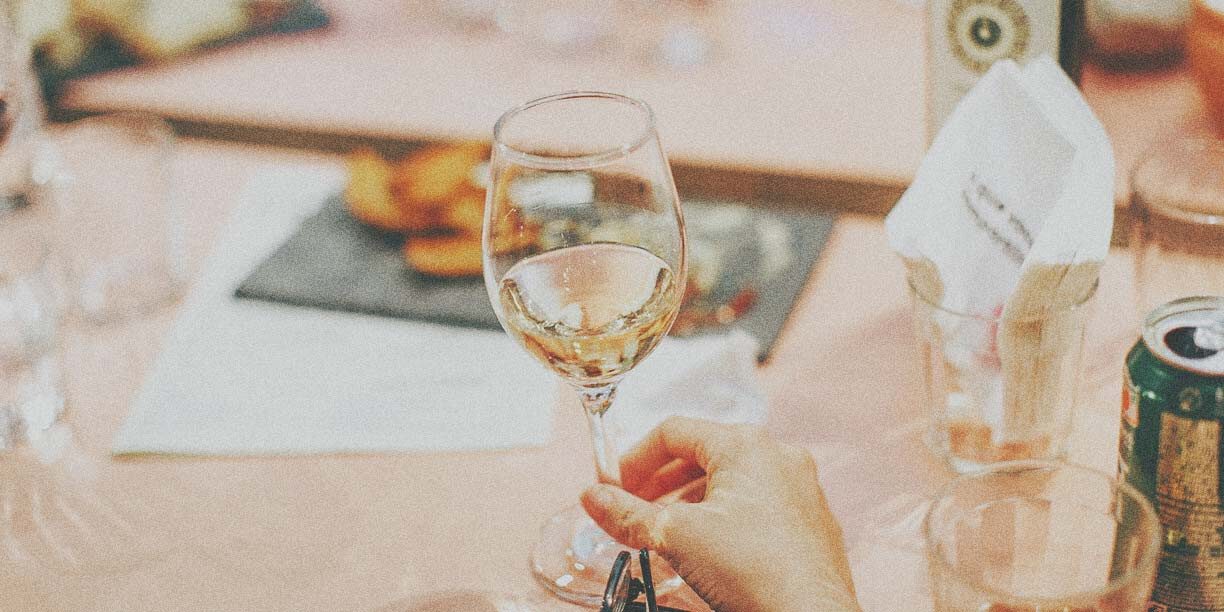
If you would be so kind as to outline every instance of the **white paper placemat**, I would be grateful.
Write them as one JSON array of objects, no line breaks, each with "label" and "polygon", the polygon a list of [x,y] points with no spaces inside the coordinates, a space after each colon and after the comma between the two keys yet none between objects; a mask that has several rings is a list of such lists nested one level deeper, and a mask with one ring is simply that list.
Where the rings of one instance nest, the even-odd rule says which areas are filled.
[{"label": "white paper placemat", "polygon": [[504,334],[234,299],[233,293],[240,281],[344,183],[343,173],[329,168],[276,166],[265,170],[248,186],[182,309],[112,448],[115,454],[158,453],[205,455],[244,455],[466,450],[545,445],[550,435],[556,380],[534,363]]}]

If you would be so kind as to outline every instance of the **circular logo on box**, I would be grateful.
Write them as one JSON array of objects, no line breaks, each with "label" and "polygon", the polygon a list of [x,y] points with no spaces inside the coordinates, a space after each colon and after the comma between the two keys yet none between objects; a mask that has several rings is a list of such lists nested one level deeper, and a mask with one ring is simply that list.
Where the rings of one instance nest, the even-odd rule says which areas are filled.
[{"label": "circular logo on box", "polygon": [[1023,56],[1029,43],[1030,31],[1029,17],[1017,0],[953,0],[946,22],[950,48],[962,65],[976,73],[985,73],[995,61],[1007,58],[1018,59]]}]

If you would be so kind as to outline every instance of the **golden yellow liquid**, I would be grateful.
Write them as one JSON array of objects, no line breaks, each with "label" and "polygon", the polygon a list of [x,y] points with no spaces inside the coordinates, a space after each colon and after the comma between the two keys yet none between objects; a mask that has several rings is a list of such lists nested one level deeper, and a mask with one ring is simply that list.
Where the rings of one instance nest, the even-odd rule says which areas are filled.
[{"label": "golden yellow liquid", "polygon": [[677,311],[680,297],[671,268],[666,262],[644,249],[620,244],[597,243],[558,249],[530,257],[514,265],[500,281],[499,296],[503,326],[535,357],[558,374],[578,384],[592,385],[614,382],[651,352],[669,329]]}]

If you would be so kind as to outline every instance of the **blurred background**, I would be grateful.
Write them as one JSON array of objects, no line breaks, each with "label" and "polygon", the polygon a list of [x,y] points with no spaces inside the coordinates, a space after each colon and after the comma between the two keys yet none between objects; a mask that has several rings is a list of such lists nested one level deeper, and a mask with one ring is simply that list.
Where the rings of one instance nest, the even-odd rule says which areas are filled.
[{"label": "blurred background", "polygon": [[[911,175],[925,147],[925,33],[929,6],[920,0],[825,1],[627,0],[354,0],[347,2],[320,0],[7,0],[8,11],[33,64],[49,118],[59,120],[115,110],[145,110],[172,119],[179,134],[284,144],[344,153],[363,145],[398,158],[413,140],[489,140],[491,125],[500,112],[526,100],[560,90],[590,88],[616,91],[647,100],[655,107],[664,141],[676,165],[681,189],[788,200],[877,212],[886,211]],[[1207,109],[1220,106],[1218,7],[1210,0],[1086,0],[1081,49],[1086,68],[1080,85],[1109,130],[1124,166],[1155,141],[1182,131],[1205,130]]]}]

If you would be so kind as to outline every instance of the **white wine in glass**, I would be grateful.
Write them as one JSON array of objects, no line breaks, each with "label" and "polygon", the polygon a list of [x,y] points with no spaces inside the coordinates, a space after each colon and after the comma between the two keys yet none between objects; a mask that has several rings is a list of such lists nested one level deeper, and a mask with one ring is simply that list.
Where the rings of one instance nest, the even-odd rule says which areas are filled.
[{"label": "white wine in glass", "polygon": [[673,290],[675,274],[666,262],[642,248],[615,243],[597,243],[563,248],[530,257],[513,266],[501,280],[499,295],[507,331],[535,356],[562,377],[588,385],[614,382],[654,349],[668,329],[675,313],[677,292]]},{"label": "white wine in glass", "polygon": [[[613,403],[617,383],[658,345],[673,324],[684,292],[686,268],[684,223],[670,168],[657,137],[652,111],[644,103],[620,95],[597,92],[571,92],[535,100],[505,113],[495,128],[484,228],[484,273],[491,300],[503,327],[526,351],[576,389],[588,416],[599,481],[620,483],[615,445],[602,419]],[[598,604],[619,546],[595,526],[580,508],[572,507],[548,521],[531,559],[536,578],[561,598],[583,604]],[[663,589],[679,583],[672,573],[657,581]]]}]

